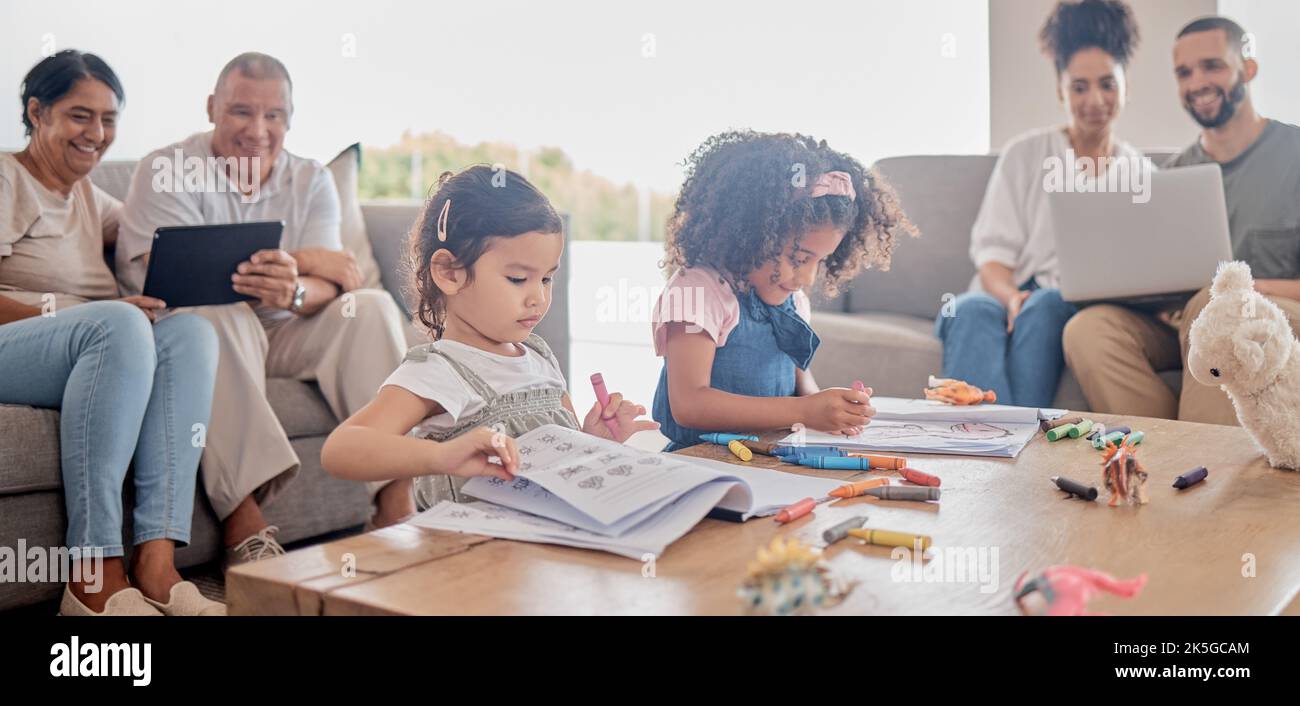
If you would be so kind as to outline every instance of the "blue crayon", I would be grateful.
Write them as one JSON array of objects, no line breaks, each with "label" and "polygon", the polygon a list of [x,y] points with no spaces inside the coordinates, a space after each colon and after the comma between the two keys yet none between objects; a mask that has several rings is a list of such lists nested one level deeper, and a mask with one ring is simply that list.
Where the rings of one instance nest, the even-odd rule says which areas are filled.
[{"label": "blue crayon", "polygon": [[778,446],[773,449],[773,455],[784,457],[787,456],[809,456],[813,455],[836,456],[843,456],[845,452],[837,447],[822,445],[811,445],[809,446]]},{"label": "blue crayon", "polygon": [[754,435],[747,435],[716,432],[718,433],[707,433],[700,436],[701,441],[721,445],[726,445],[732,440],[741,440],[758,441],[759,437]]},{"label": "blue crayon", "polygon": [[846,470],[863,471],[870,470],[870,459],[864,458],[837,456],[802,456],[797,459],[798,464],[807,467],[828,470]]}]

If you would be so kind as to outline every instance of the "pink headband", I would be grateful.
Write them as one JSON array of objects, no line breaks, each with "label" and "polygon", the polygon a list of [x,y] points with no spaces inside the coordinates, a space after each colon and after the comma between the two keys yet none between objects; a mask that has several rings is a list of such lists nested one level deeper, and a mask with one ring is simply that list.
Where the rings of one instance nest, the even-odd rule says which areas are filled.
[{"label": "pink headband", "polygon": [[848,173],[840,171],[833,171],[824,173],[817,177],[811,188],[810,198],[816,198],[829,195],[836,196],[847,196],[851,201],[855,200],[856,196],[851,177]]}]

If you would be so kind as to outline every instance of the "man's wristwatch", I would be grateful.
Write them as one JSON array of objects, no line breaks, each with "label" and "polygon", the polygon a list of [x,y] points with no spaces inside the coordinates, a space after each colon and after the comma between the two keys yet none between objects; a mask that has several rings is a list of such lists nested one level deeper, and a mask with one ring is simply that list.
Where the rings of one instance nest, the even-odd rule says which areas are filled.
[{"label": "man's wristwatch", "polygon": [[297,280],[295,289],[289,311],[295,314],[301,314],[304,305],[307,290],[301,280]]}]

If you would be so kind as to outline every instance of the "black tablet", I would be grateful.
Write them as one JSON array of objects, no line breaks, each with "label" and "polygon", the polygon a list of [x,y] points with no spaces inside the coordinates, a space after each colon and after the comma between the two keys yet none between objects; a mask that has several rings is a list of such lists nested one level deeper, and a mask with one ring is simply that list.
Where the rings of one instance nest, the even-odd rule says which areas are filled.
[{"label": "black tablet", "polygon": [[260,250],[279,248],[284,224],[278,221],[233,224],[169,227],[158,228],[155,233],[142,294],[163,300],[169,308],[229,304],[256,298],[235,292],[231,278],[238,265]]}]

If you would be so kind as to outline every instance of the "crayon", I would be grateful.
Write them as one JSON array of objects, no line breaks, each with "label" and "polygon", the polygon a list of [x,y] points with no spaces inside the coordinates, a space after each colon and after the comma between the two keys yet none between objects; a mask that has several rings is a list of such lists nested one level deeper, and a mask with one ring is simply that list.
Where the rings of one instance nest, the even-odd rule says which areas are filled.
[{"label": "crayon", "polygon": [[1068,432],[1069,438],[1078,438],[1086,434],[1091,430],[1093,423],[1091,420],[1085,419],[1083,422],[1073,425]]},{"label": "crayon", "polygon": [[741,444],[740,440],[732,439],[727,445],[732,454],[741,460],[747,462],[752,460],[753,456],[752,451]]},{"label": "crayon", "polygon": [[807,497],[782,509],[775,517],[776,522],[783,523],[787,523],[810,513],[815,507],[817,503],[815,499],[811,497]]},{"label": "crayon", "polygon": [[823,532],[823,539],[828,545],[833,544],[843,539],[848,536],[848,530],[861,528],[867,519],[867,516],[863,515],[847,519],[829,528]]},{"label": "crayon", "polygon": [[[603,414],[609,402],[610,397],[601,373],[593,373],[590,378],[595,393]],[[615,418],[603,419],[606,426],[611,433],[613,439],[617,440],[619,437],[619,426]]]},{"label": "crayon", "polygon": [[902,475],[904,479],[915,484],[923,486],[937,487],[941,486],[941,479],[936,476],[910,468],[904,468],[897,471]]},{"label": "crayon", "polygon": [[746,440],[740,440],[740,443],[753,452],[769,456],[775,456],[774,450],[781,445],[775,443]]},{"label": "crayon", "polygon": [[[1112,429],[1105,429],[1102,435],[1114,432],[1121,432],[1125,434],[1129,433],[1132,430],[1126,426],[1118,426]],[[1087,435],[1087,440],[1094,440],[1098,435],[1095,430],[1093,433]],[[1096,425],[1096,426],[1104,428],[1104,425]]]},{"label": "crayon", "polygon": [[839,449],[827,447],[787,447],[789,448],[779,449],[775,457],[785,463],[797,464],[801,458],[805,458],[818,456],[833,457],[846,457],[849,455]]},{"label": "crayon", "polygon": [[733,440],[739,440],[758,441],[758,437],[754,435],[748,435],[716,432],[714,433],[707,433],[700,436],[701,441],[721,445],[726,445]]},{"label": "crayon", "polygon": [[1093,501],[1097,498],[1098,492],[1095,487],[1089,487],[1065,477],[1059,476],[1050,478],[1057,486],[1062,491],[1089,501]]},{"label": "crayon", "polygon": [[883,500],[916,501],[939,501],[941,490],[935,487],[913,486],[899,486],[886,486],[867,489],[864,494],[873,496]]},{"label": "crayon", "polygon": [[1128,435],[1126,442],[1129,445],[1138,445],[1144,440],[1145,436],[1144,432],[1140,431],[1135,431]]},{"label": "crayon", "polygon": [[1075,424],[1068,424],[1055,427],[1047,431],[1046,438],[1050,441],[1056,441],[1069,436],[1071,431],[1079,427]]},{"label": "crayon", "polygon": [[860,528],[847,530],[847,535],[862,539],[871,545],[890,546],[912,548],[919,543],[922,551],[928,549],[932,543],[931,537],[927,535],[916,535],[909,533],[875,529]]},{"label": "crayon", "polygon": [[1043,420],[1040,425],[1040,429],[1044,423],[1046,427],[1044,431],[1069,424],[1077,424],[1082,422],[1083,418],[1081,416],[1069,417],[1063,416],[1053,420]]},{"label": "crayon", "polygon": [[807,467],[828,470],[846,470],[863,471],[870,470],[870,459],[832,456],[798,456],[796,457],[786,457],[786,461]]},{"label": "crayon", "polygon": [[1202,481],[1208,476],[1208,471],[1204,466],[1199,466],[1180,475],[1175,479],[1172,487],[1179,489],[1185,489]]},{"label": "crayon", "polygon": [[1092,443],[1095,449],[1100,450],[1106,448],[1107,442],[1118,444],[1125,436],[1129,432],[1116,430],[1115,431],[1107,432],[1104,436],[1100,436],[1093,439]]},{"label": "crayon", "polygon": [[830,491],[829,495],[836,498],[851,498],[863,495],[868,489],[875,488],[882,486],[887,486],[889,482],[887,478],[878,477],[840,486]]},{"label": "crayon", "polygon": [[849,457],[866,459],[870,461],[870,468],[880,470],[899,470],[907,466],[907,459],[902,457],[852,452],[846,452],[844,455]]}]

